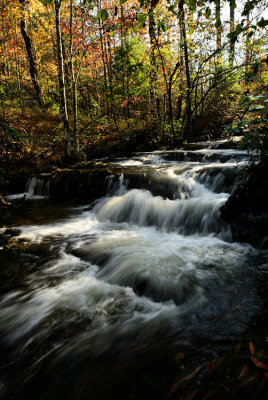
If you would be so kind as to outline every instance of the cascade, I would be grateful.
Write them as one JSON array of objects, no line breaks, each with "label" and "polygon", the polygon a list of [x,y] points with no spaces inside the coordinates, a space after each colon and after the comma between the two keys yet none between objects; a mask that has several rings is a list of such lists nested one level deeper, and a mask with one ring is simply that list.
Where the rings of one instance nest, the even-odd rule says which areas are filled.
[{"label": "cascade", "polygon": [[[19,285],[11,282],[0,300],[1,347],[13,366],[16,362],[16,355],[20,353],[21,365],[31,376],[15,370],[14,384],[9,398],[35,399],[41,389],[44,399],[108,399],[106,388],[119,399],[128,398],[131,382],[142,367],[137,360],[141,359],[146,366],[152,354],[164,352],[169,354],[198,352],[202,360],[218,353],[224,342],[233,340],[244,330],[253,314],[258,310],[260,303],[255,286],[254,261],[259,251],[248,244],[233,242],[229,226],[221,220],[219,211],[235,185],[235,166],[242,165],[247,159],[247,154],[240,150],[225,150],[212,145],[211,149],[185,150],[166,152],[138,153],[130,159],[116,159],[110,165],[110,172],[105,179],[105,194],[91,203],[69,208],[69,216],[54,215],[45,222],[45,215],[52,209],[43,210],[42,224],[30,223],[19,225],[18,242],[25,244],[24,267]],[[26,197],[37,200],[41,196],[53,196],[53,189],[48,178],[33,177],[27,182]],[[148,383],[144,378],[135,388],[138,398],[162,398],[160,385],[157,381],[150,395],[145,394]]]}]

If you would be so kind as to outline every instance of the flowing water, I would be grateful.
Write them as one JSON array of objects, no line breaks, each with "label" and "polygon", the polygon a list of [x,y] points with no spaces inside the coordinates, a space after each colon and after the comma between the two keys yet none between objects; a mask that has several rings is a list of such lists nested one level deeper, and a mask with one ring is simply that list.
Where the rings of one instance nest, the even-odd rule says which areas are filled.
[{"label": "flowing water", "polygon": [[40,205],[32,217],[13,222],[20,230],[17,240],[25,245],[19,261],[13,254],[12,267],[15,277],[9,280],[0,301],[1,346],[4,356],[3,377],[7,399],[151,399],[165,398],[174,370],[174,357],[180,351],[193,365],[215,358],[219,351],[242,334],[252,316],[262,306],[256,288],[260,276],[256,272],[256,259],[260,257],[260,251],[247,244],[232,242],[230,227],[221,220],[219,210],[227,199],[234,184],[234,167],[243,164],[247,157],[245,152],[237,150],[211,149],[136,154],[133,158],[112,161],[116,172],[106,178],[107,195],[89,204],[75,208],[57,207],[48,203],[44,208],[41,197],[49,195],[49,181],[29,180],[26,197]]}]

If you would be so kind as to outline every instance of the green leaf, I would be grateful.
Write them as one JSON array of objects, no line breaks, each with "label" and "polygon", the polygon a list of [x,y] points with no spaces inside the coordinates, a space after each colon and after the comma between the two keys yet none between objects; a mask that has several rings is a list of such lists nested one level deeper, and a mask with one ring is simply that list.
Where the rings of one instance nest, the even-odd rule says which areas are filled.
[{"label": "green leaf", "polygon": [[249,102],[249,97],[245,97],[247,98],[243,98],[240,102],[241,105],[245,104]]},{"label": "green leaf", "polygon": [[158,25],[159,29],[163,31],[164,32],[168,31],[167,30],[167,28],[164,22],[163,21],[159,21]]},{"label": "green leaf", "polygon": [[267,20],[262,17],[260,21],[256,23],[258,24],[257,25],[261,28],[265,28],[268,24],[268,20]]},{"label": "green leaf", "polygon": [[145,24],[147,17],[147,15],[145,14],[139,14],[138,17],[138,24],[140,28],[143,27],[144,23]]},{"label": "green leaf", "polygon": [[188,4],[190,11],[195,11],[196,9],[196,0],[188,0]]},{"label": "green leaf", "polygon": [[229,0],[230,5],[232,9],[235,9],[237,7],[236,2],[236,0]]},{"label": "green leaf", "polygon": [[176,4],[172,4],[174,5],[170,5],[168,8],[169,11],[174,12],[175,8],[176,8]]},{"label": "green leaf", "polygon": [[189,35],[191,36],[194,32],[194,28],[190,28],[189,31]]},{"label": "green leaf", "polygon": [[97,18],[100,18],[104,23],[108,18],[108,12],[104,9],[103,9],[97,12]]},{"label": "green leaf", "polygon": [[208,20],[210,18],[211,14],[211,9],[208,7],[207,7],[205,12],[205,16]]},{"label": "green leaf", "polygon": [[222,26],[220,18],[217,18],[215,25],[216,28],[220,28]]},{"label": "green leaf", "polygon": [[241,15],[243,16],[247,16],[250,12],[251,11],[252,11],[257,4],[258,4],[259,0],[248,0],[245,5],[244,8],[244,9]]}]

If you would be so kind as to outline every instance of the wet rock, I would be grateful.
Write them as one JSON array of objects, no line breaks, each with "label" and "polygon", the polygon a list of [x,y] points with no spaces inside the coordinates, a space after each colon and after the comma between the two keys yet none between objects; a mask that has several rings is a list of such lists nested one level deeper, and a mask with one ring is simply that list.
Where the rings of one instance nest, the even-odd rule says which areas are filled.
[{"label": "wet rock", "polygon": [[63,170],[58,172],[53,175],[50,181],[49,193],[51,198],[54,200],[68,199],[72,201],[75,200],[87,200],[91,201],[106,194],[107,176],[109,176],[109,173],[106,168],[100,168],[98,169],[72,170]]},{"label": "wet rock", "polygon": [[264,248],[268,248],[268,204],[267,200],[268,196],[268,178],[267,174],[268,166],[268,158],[261,161],[258,165],[251,167],[245,181],[238,186],[231,195],[226,203],[221,210],[222,217],[226,220],[231,223],[234,240],[246,242],[250,243],[258,247]]}]

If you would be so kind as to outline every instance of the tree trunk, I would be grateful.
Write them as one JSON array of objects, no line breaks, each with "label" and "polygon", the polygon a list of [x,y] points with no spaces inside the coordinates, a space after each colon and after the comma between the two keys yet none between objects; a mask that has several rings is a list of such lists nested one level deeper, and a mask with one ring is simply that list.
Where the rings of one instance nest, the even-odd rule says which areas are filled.
[{"label": "tree trunk", "polygon": [[[231,34],[234,30],[235,20],[235,13],[233,5],[233,2],[230,2],[230,32]],[[232,40],[230,44],[229,57],[229,63],[230,67],[233,67],[235,54],[235,42],[233,41]]]},{"label": "tree trunk", "polygon": [[248,73],[250,65],[251,58],[250,49],[250,39],[249,35],[250,29],[250,17],[248,13],[247,18],[247,25],[246,42],[246,49],[245,66],[245,72]]},{"label": "tree trunk", "polygon": [[20,100],[20,104],[22,115],[24,115],[24,111],[25,107],[24,106],[22,90],[21,81],[20,63],[19,52],[18,42],[17,27],[17,18],[15,18],[15,56],[16,70],[16,74],[18,89],[19,96]]},{"label": "tree trunk", "polygon": [[78,122],[78,115],[77,94],[77,80],[75,76],[74,68],[73,55],[73,0],[70,0],[70,50],[69,48],[70,56],[70,66],[71,74],[72,90],[72,94],[73,116],[73,132],[75,140],[75,152],[78,153],[79,151],[79,143]]},{"label": "tree trunk", "polygon": [[44,101],[39,83],[38,78],[38,74],[36,64],[34,58],[34,54],[32,46],[31,40],[27,32],[26,19],[26,0],[19,0],[23,8],[23,12],[20,24],[21,32],[23,38],[25,43],[28,58],[30,70],[30,74],[31,78],[35,91],[37,100],[40,107],[43,108],[45,104]]},{"label": "tree trunk", "polygon": [[179,18],[179,51],[180,69],[179,88],[179,94],[177,102],[177,109],[176,120],[180,120],[182,117],[182,111],[183,97],[182,92],[183,94],[183,73],[184,59],[184,55],[183,36],[183,28],[181,18]]},{"label": "tree trunk", "polygon": [[108,92],[107,69],[106,71],[105,55],[103,39],[103,31],[101,22],[100,17],[98,20],[100,37],[101,51],[102,60],[103,66],[104,87],[104,97],[106,101],[106,111],[108,116],[110,113],[109,101],[107,96]]},{"label": "tree trunk", "polygon": [[182,137],[183,141],[185,138],[186,140],[189,135],[191,127],[191,120],[192,114],[191,107],[192,109],[191,102],[191,81],[189,63],[188,47],[187,40],[185,24],[184,4],[184,0],[179,1],[179,12],[180,24],[182,28],[182,34],[184,53],[184,61],[186,77],[187,87],[186,101],[185,120],[183,132]]},{"label": "tree trunk", "polygon": [[152,4],[149,10],[149,27],[150,49],[150,59],[149,82],[149,101],[150,113],[153,118],[156,118],[157,114],[157,111],[155,95],[155,88],[157,79],[156,62],[156,45],[155,24],[153,12],[155,7]]},{"label": "tree trunk", "polygon": [[58,66],[59,87],[60,95],[60,106],[62,119],[63,121],[65,137],[66,145],[66,155],[71,157],[71,150],[70,131],[68,115],[67,104],[66,93],[65,80],[65,76],[63,58],[62,37],[61,33],[60,20],[60,16],[61,0],[54,0],[55,4],[55,16],[56,24],[57,44]]},{"label": "tree trunk", "polygon": [[10,74],[9,57],[7,45],[6,32],[6,28],[4,16],[4,6],[1,0],[1,16],[2,22],[3,46],[3,53],[5,53],[5,60],[4,69],[5,77],[6,93],[8,93],[9,89],[9,80]]},{"label": "tree trunk", "polygon": [[[221,22],[221,0],[215,0],[216,12],[216,49],[219,50],[221,49],[221,33],[222,29]],[[221,63],[220,61],[221,57],[220,50],[217,54],[217,63],[219,64]]]}]

